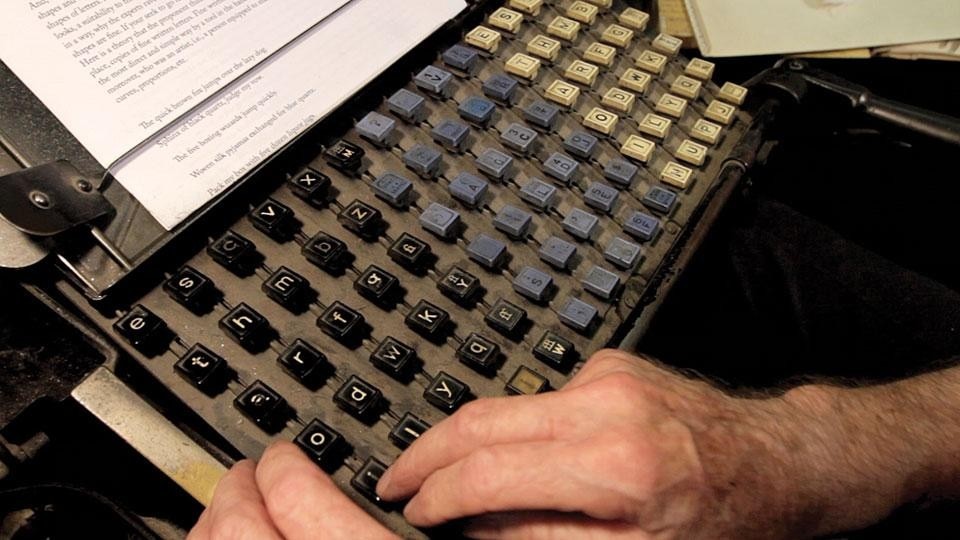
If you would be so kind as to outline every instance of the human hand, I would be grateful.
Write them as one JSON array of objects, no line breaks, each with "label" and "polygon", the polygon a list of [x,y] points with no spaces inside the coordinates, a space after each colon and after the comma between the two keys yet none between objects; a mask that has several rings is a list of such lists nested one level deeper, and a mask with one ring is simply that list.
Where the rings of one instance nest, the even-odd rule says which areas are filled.
[{"label": "human hand", "polygon": [[377,486],[380,496],[388,500],[410,498],[403,515],[416,526],[432,526],[454,519],[475,516],[466,533],[474,537],[521,537],[740,538],[796,535],[805,517],[791,486],[796,471],[783,432],[795,428],[784,418],[788,404],[782,399],[752,400],[734,398],[705,383],[687,379],[620,351],[608,350],[597,353],[563,389],[542,395],[477,400],[468,404],[421,436],[389,469]]},{"label": "human hand", "polygon": [[250,460],[239,461],[219,482],[210,505],[202,514],[188,536],[188,540],[250,540],[313,539],[397,538],[393,534],[353,502],[313,463],[295,446],[288,442],[278,442],[267,449],[258,464]]}]

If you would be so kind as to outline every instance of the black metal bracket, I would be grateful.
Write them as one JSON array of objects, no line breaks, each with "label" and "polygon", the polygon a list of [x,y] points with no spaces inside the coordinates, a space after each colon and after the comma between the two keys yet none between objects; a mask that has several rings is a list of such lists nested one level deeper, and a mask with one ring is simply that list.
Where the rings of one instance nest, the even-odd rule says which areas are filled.
[{"label": "black metal bracket", "polygon": [[846,98],[852,107],[870,116],[911,131],[922,134],[960,147],[960,119],[875,95],[869,89],[822,70],[810,66],[807,62],[797,59],[785,59],[780,61],[772,68],[762,72],[750,80],[747,85],[754,88],[764,87],[786,95],[799,104],[803,102],[813,88],[824,90],[828,93]]},{"label": "black metal bracket", "polygon": [[16,172],[0,178],[0,216],[20,231],[31,236],[48,237],[60,234],[80,225],[89,224],[98,219],[113,213],[113,207],[95,187],[94,183],[87,179],[68,161],[56,161]]}]

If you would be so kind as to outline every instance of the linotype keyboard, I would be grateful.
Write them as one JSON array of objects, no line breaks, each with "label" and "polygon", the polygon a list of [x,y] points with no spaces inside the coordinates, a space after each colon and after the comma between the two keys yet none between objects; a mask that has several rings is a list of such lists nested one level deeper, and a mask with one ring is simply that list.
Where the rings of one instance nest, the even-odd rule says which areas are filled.
[{"label": "linotype keyboard", "polygon": [[648,14],[611,2],[512,0],[463,29],[461,42],[439,49],[432,63],[416,69],[383,96],[377,108],[356,112],[352,128],[308,163],[293,167],[284,186],[251,205],[249,214],[225,230],[209,231],[210,244],[180,267],[167,268],[165,282],[105,324],[143,366],[244,455],[257,456],[273,438],[293,440],[357,500],[396,529],[412,535],[399,514],[378,506],[372,489],[384,468],[423,432],[475,397],[538,393],[560,387],[592,352],[613,342],[631,324],[647,290],[712,186],[722,163],[746,127],[748,116],[739,110],[747,91],[738,85],[713,83],[711,62],[681,59],[679,39],[646,31]]}]

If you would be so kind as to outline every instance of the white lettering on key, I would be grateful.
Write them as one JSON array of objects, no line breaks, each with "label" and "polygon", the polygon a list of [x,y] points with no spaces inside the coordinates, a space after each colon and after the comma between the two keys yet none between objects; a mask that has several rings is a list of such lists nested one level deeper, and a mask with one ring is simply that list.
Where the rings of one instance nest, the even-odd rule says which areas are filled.
[{"label": "white lettering on key", "polygon": [[246,324],[252,324],[253,320],[249,317],[244,315],[231,319],[231,322],[237,327],[242,330],[246,329]]},{"label": "white lettering on key", "polygon": [[351,399],[356,402],[361,402],[367,399],[368,393],[357,387],[353,386],[351,392]]},{"label": "white lettering on key", "polygon": [[433,323],[439,317],[439,313],[433,313],[428,310],[423,310],[417,314],[417,317],[429,323]]},{"label": "white lettering on key", "polygon": [[130,328],[134,330],[140,330],[145,327],[145,320],[141,317],[137,317],[132,319],[129,325]]},{"label": "white lettering on key", "polygon": [[275,283],[276,288],[281,291],[286,292],[292,286],[295,281],[291,276],[284,275],[277,279]]},{"label": "white lettering on key", "polygon": [[441,381],[439,386],[438,386],[434,389],[438,392],[442,392],[448,395],[448,397],[452,398],[452,391],[448,386],[446,382],[447,381]]},{"label": "white lettering on key", "polygon": [[311,434],[309,438],[311,444],[318,447],[322,445],[327,441],[325,435],[319,432],[314,432],[316,433]]}]

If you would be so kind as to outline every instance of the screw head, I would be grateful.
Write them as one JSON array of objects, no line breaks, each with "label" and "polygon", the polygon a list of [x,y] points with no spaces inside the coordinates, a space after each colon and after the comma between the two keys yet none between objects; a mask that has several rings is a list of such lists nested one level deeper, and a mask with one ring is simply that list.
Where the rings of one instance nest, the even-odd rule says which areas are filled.
[{"label": "screw head", "polygon": [[51,206],[51,202],[48,195],[40,191],[33,191],[29,194],[29,198],[32,203],[39,208],[43,209],[47,209]]},{"label": "screw head", "polygon": [[79,179],[76,184],[79,190],[83,192],[89,192],[93,189],[93,185],[89,181],[85,179]]},{"label": "screw head", "polygon": [[791,70],[798,71],[802,71],[806,66],[803,61],[794,59],[788,62],[788,66]]}]

